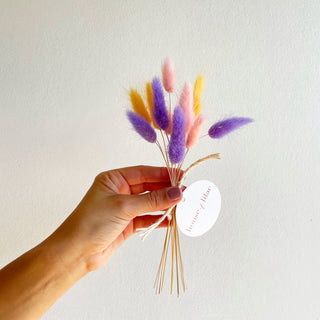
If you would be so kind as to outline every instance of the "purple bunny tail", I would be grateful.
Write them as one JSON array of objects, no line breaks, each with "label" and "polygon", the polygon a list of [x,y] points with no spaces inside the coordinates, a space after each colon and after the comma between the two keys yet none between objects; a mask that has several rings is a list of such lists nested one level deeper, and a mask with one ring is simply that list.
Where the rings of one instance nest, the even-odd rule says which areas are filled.
[{"label": "purple bunny tail", "polygon": [[152,81],[152,85],[153,101],[154,106],[153,110],[152,115],[158,127],[163,130],[167,130],[169,126],[169,120],[167,111],[164,98],[164,95],[160,79],[156,78],[155,77]]},{"label": "purple bunny tail", "polygon": [[155,131],[147,121],[147,120],[138,114],[132,111],[127,111],[127,116],[129,120],[133,126],[136,132],[142,136],[146,141],[153,143],[155,143],[157,139],[156,133]]},{"label": "purple bunny tail", "polygon": [[249,118],[241,117],[235,117],[220,121],[211,126],[208,132],[209,136],[214,139],[219,139],[223,137],[233,131],[249,123],[253,122],[253,119]]},{"label": "purple bunny tail", "polygon": [[185,152],[185,126],[186,124],[185,115],[181,107],[177,106],[174,111],[172,123],[172,131],[170,140],[169,145],[169,150],[168,150],[171,163],[179,163],[183,160]]}]

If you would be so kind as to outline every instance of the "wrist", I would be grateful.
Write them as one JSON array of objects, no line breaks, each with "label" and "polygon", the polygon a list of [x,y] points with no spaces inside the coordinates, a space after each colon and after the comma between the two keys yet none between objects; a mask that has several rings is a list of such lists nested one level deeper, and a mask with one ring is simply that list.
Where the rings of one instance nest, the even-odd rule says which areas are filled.
[{"label": "wrist", "polygon": [[76,242],[71,234],[69,235],[63,232],[61,233],[60,228],[38,246],[42,253],[50,263],[52,263],[58,272],[63,273],[68,276],[69,280],[74,283],[84,276],[88,273],[85,255],[82,249],[76,245]]}]

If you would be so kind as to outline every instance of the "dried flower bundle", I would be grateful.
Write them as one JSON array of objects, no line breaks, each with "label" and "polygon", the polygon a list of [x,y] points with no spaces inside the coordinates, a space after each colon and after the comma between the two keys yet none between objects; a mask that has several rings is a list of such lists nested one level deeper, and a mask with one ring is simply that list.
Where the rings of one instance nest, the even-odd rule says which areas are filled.
[{"label": "dried flower bundle", "polygon": [[[156,77],[146,84],[146,106],[141,96],[136,90],[130,89],[130,99],[134,111],[127,111],[127,116],[136,132],[148,142],[155,143],[159,149],[167,167],[172,186],[181,187],[183,181],[192,168],[207,160],[220,158],[220,154],[212,154],[193,163],[181,174],[182,166],[189,150],[197,144],[205,121],[204,117],[201,113],[201,97],[204,85],[203,75],[198,76],[193,87],[190,83],[186,82],[183,88],[178,105],[174,106],[172,99],[175,87],[175,78],[174,65],[168,57],[163,64],[162,73],[162,81]],[[168,219],[168,223],[163,250],[156,278],[155,285],[156,292],[160,293],[163,289],[166,264],[169,248],[171,243],[171,294],[175,284],[178,297],[180,290],[180,282],[184,291],[186,290],[183,265],[182,261],[178,229],[176,221],[175,206],[168,209],[158,221],[142,230],[141,236],[144,240],[164,219]],[[219,139],[254,120],[249,118],[239,117],[234,117],[217,122],[210,127],[206,135],[214,139]],[[163,86],[168,95],[168,108],[166,104]]]}]

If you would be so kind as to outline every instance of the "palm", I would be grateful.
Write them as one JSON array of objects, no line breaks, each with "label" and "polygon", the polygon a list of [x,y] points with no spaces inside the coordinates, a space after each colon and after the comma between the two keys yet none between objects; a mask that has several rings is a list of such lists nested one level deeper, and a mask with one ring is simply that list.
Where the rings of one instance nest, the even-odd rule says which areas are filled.
[{"label": "palm", "polygon": [[[87,217],[94,217],[94,232],[92,235],[92,241],[95,245],[97,249],[96,253],[91,256],[88,263],[90,270],[95,270],[100,268],[106,264],[115,251],[123,242],[140,228],[148,227],[158,219],[160,215],[146,215],[134,217],[125,205],[119,205],[119,199],[121,204],[122,194],[126,200],[123,203],[128,203],[128,195],[137,195],[147,191],[157,190],[171,185],[167,178],[162,180],[153,182],[154,178],[146,176],[136,169],[128,171],[125,168],[100,174],[77,209],[82,212],[86,212]],[[87,203],[92,203],[96,203],[94,207],[91,206],[87,207]],[[158,227],[163,227],[167,225],[166,220]],[[114,205],[117,201],[118,205]],[[143,167],[144,169],[150,167]]]}]

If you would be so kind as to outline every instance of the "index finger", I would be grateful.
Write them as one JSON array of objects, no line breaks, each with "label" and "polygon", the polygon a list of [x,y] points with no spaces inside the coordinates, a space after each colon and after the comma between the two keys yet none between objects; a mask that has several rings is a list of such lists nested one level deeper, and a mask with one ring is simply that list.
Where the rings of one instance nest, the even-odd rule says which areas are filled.
[{"label": "index finger", "polygon": [[129,185],[135,185],[145,183],[166,182],[170,182],[170,177],[168,171],[166,167],[161,167],[145,166],[141,165],[139,166],[127,167],[114,170],[119,172],[123,177]]}]

